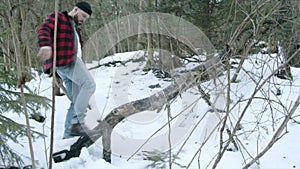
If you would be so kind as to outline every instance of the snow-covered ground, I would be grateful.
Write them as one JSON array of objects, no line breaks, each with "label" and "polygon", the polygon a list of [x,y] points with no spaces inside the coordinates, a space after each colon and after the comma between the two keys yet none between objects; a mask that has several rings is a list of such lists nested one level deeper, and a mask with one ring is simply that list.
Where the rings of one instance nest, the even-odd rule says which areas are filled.
[{"label": "snow-covered ground", "polygon": [[[100,140],[88,148],[83,148],[80,157],[71,159],[67,161],[53,164],[54,169],[79,169],[83,168],[96,169],[114,169],[118,168],[131,169],[139,169],[146,168],[152,161],[144,160],[143,152],[165,152],[172,145],[172,155],[178,154],[178,159],[174,161],[180,165],[173,163],[172,168],[178,169],[182,166],[193,168],[211,168],[213,160],[219,150],[219,128],[217,128],[207,140],[209,134],[224,114],[219,114],[208,112],[210,108],[200,96],[199,90],[195,87],[186,91],[173,101],[170,107],[172,117],[176,117],[170,124],[162,128],[168,121],[167,111],[165,107],[159,112],[146,111],[123,120],[113,131],[112,140],[112,164],[105,162],[102,158],[102,148]],[[113,109],[118,106],[131,101],[146,97],[161,90],[172,82],[156,78],[151,71],[143,72],[144,61],[137,62],[127,62],[125,66],[120,64],[116,66],[98,68],[91,70],[97,85],[96,91],[90,102],[92,109],[88,113],[86,124],[90,127],[97,125],[97,120],[102,119]],[[245,161],[250,161],[249,154],[253,156],[261,151],[271,139],[275,129],[282,119],[284,110],[279,105],[270,106],[263,100],[253,102],[245,115],[239,134],[239,138],[245,147],[237,151],[227,151],[219,164],[217,168],[241,168],[245,165]],[[298,155],[300,151],[299,138],[300,125],[291,120],[286,129],[287,133],[272,147],[270,151],[259,160],[259,164],[255,164],[251,168],[300,168],[300,163]],[[244,65],[244,69],[239,76],[238,83],[231,84],[231,102],[235,103],[239,100],[247,99],[252,93],[256,87],[254,81],[258,82],[277,66],[273,61],[272,57],[264,55],[254,55],[249,57]],[[262,97],[266,95],[271,98],[276,96],[271,94],[279,88],[282,94],[276,98],[289,109],[300,93],[300,69],[292,68],[293,80],[289,81],[280,79],[274,76],[262,90]],[[78,138],[62,139],[66,112],[70,103],[66,96],[56,96],[56,102],[54,148],[54,152],[68,148]],[[49,154],[49,137],[44,138],[38,138],[34,140],[34,153],[38,168],[47,168],[47,162]],[[26,84],[40,95],[52,98],[52,79],[43,74]],[[46,117],[45,123],[38,123],[32,120],[30,122],[34,130],[49,136],[51,110],[41,110],[41,114]],[[119,60],[124,61],[144,55],[142,51],[117,54],[100,61],[104,63]],[[28,142],[26,137],[20,140],[21,145],[14,145],[15,150],[23,155],[26,164],[30,164]],[[226,88],[218,87],[218,90],[210,92],[213,99],[220,96],[217,100],[216,106],[222,109],[224,108]],[[231,123],[235,123],[234,118],[239,116],[245,105],[246,101],[235,106],[231,113]],[[200,85],[207,91],[214,88],[214,83],[206,82]],[[8,112],[10,117],[21,123],[25,123],[24,118]],[[156,163],[156,167],[166,165],[162,168],[168,168],[168,153],[163,164]],[[299,122],[300,109],[298,108],[293,117]],[[226,81],[225,76],[219,78],[218,85]],[[98,62],[86,65],[90,67],[95,66]],[[253,74],[251,80],[247,74]],[[168,140],[171,135],[171,145]]]}]

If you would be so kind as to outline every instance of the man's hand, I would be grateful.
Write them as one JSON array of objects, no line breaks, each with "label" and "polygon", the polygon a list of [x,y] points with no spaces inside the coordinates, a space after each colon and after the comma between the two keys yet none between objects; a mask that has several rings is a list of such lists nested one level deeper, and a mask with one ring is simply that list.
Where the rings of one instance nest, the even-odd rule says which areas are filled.
[{"label": "man's hand", "polygon": [[38,56],[42,56],[43,61],[45,61],[51,58],[52,54],[52,48],[49,46],[44,46],[40,48],[39,51]]}]

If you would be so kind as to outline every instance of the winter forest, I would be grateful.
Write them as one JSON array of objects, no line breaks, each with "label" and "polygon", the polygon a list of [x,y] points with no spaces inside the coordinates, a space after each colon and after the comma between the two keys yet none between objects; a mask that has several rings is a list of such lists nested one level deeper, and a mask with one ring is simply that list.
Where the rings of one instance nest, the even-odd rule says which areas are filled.
[{"label": "winter forest", "polygon": [[[65,114],[70,103],[64,85],[53,76],[43,73],[42,60],[38,55],[37,29],[51,11],[70,11],[78,0],[53,0],[49,1],[33,0],[1,0],[0,7],[0,168],[51,168],[91,168],[104,169],[123,168],[127,169],[158,168],[178,169],[183,168],[199,169],[206,168],[300,168],[298,138],[300,118],[300,0],[133,0],[86,0],[92,5],[93,15],[81,26],[84,43],[83,59],[96,81],[97,90],[90,102],[90,114],[86,117],[89,125],[98,133],[83,139],[76,137],[69,139],[62,139]],[[64,161],[56,160],[67,157],[55,156],[60,150],[77,151],[71,158]]]}]

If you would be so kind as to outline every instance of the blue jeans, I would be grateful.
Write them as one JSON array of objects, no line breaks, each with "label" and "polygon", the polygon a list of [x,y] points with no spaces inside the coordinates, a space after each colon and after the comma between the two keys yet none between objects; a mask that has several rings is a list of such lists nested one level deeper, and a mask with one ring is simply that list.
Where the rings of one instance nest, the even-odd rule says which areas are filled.
[{"label": "blue jeans", "polygon": [[76,58],[76,60],[71,64],[65,66],[57,67],[57,72],[65,84],[71,103],[66,116],[65,125],[64,137],[70,137],[71,124],[84,123],[84,120],[89,102],[90,98],[95,91],[96,87],[95,81],[84,64],[81,59]]}]

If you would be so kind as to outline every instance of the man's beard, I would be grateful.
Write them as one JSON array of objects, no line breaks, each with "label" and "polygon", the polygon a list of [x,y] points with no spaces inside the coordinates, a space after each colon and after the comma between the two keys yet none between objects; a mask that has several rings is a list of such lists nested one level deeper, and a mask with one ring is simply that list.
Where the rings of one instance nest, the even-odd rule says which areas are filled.
[{"label": "man's beard", "polygon": [[78,19],[78,15],[77,13],[74,17],[74,19],[75,23],[79,26],[80,25],[82,25],[82,21],[81,23]]}]

